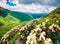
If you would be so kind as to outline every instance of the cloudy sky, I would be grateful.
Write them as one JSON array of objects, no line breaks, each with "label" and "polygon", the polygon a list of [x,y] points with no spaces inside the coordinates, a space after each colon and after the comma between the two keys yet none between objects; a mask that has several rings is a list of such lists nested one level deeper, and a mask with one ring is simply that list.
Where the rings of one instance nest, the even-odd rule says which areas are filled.
[{"label": "cloudy sky", "polygon": [[16,11],[23,12],[28,12],[41,13],[47,13],[55,9],[55,8],[60,7],[60,0],[0,0],[0,6],[4,8],[8,9],[12,11]]}]

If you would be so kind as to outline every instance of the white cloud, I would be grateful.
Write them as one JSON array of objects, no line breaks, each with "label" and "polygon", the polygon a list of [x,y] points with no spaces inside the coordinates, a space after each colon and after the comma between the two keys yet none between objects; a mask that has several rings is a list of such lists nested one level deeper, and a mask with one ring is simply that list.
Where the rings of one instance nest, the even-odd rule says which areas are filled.
[{"label": "white cloud", "polygon": [[6,4],[6,0],[3,1],[3,0],[0,1],[0,6],[4,8],[9,9],[9,5]]},{"label": "white cloud", "polygon": [[47,13],[55,9],[56,7],[44,6],[39,4],[39,5],[33,3],[33,4],[24,5],[22,4],[18,4],[18,2],[19,1],[15,0],[15,2],[11,1],[14,3],[16,2],[17,6],[8,6],[10,5],[6,4],[6,0],[2,1],[0,1],[0,6],[2,7],[10,10],[13,11],[25,12],[29,12],[38,13]]},{"label": "white cloud", "polygon": [[57,1],[55,0],[43,0],[41,1],[45,4],[49,4],[54,3]]},{"label": "white cloud", "polygon": [[60,6],[60,0],[19,0],[19,3],[22,4],[31,4],[32,3],[45,5],[54,6]]}]

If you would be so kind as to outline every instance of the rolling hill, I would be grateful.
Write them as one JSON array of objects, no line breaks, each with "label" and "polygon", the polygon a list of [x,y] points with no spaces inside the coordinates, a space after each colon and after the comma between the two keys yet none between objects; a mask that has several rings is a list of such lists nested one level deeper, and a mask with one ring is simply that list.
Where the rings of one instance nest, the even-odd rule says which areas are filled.
[{"label": "rolling hill", "polygon": [[[22,12],[15,12],[15,11],[11,11],[7,9],[4,9],[4,8],[0,7],[0,32],[1,32],[0,34],[2,35],[0,35],[0,39],[3,36],[3,34],[5,34],[6,32],[9,31],[10,29],[18,25],[18,24],[21,24],[23,22],[31,21],[32,20],[37,18],[40,18],[42,16],[46,14],[40,14],[40,13],[39,14],[31,14],[31,13],[27,14]],[[2,32],[1,31],[2,31]]]},{"label": "rolling hill", "polygon": [[33,17],[34,19],[39,18],[40,18],[47,15],[49,13],[34,13],[24,12],[24,13]]},{"label": "rolling hill", "polygon": [[0,7],[0,16],[7,17],[7,15],[9,15],[15,17],[15,18],[20,20],[21,21],[28,21],[34,19],[29,15],[27,15],[21,12],[16,12],[5,9]]},{"label": "rolling hill", "polygon": [[[3,44],[5,42],[8,43],[9,42],[9,44],[15,44],[16,43],[17,44],[18,43],[18,44],[21,43],[22,44],[28,43],[29,40],[33,41],[32,43],[35,43],[35,44],[47,44],[48,43],[48,44],[60,44],[60,7],[59,7],[49,13],[49,14],[43,17],[39,18],[39,19],[34,20],[27,23],[26,24],[23,24],[21,26],[19,25],[19,26],[17,26],[17,27],[13,28],[14,31],[18,30],[19,31],[13,34],[12,34],[12,36],[11,35],[10,33],[12,33],[12,29],[10,30],[11,32],[8,34],[8,33],[5,34],[6,35],[6,38],[4,39],[5,36],[3,36],[3,38],[1,40]],[[41,37],[42,36],[42,38],[39,39],[39,37]],[[4,41],[5,39],[9,41]],[[11,37],[10,40],[9,37]],[[16,39],[18,40],[17,42]],[[40,34],[42,34],[41,36]],[[9,35],[8,37],[7,35]],[[27,38],[28,36],[29,38]],[[32,39],[31,37],[33,37]],[[36,40],[35,38],[37,38]],[[31,43],[30,41],[29,43]],[[22,30],[22,29],[24,29]],[[31,34],[29,35],[29,34]],[[35,34],[37,34],[35,35]],[[23,35],[21,36],[21,35]],[[12,37],[12,36],[14,36]],[[20,39],[20,38],[22,38]],[[1,35],[1,34],[0,34]],[[18,39],[17,38],[18,38]],[[31,38],[31,39],[30,39]],[[16,41],[16,42],[15,42]],[[19,42],[18,41],[19,41]],[[22,42],[21,42],[22,41]]]},{"label": "rolling hill", "polygon": [[[0,33],[0,39],[3,35],[4,34],[12,28],[18,25],[18,24],[21,24],[22,22],[26,22],[32,20],[33,18],[30,15],[27,15],[21,12],[14,12],[14,11],[11,11],[3,8],[4,8],[0,7],[0,31],[1,33]],[[2,32],[1,31],[2,31]]]}]

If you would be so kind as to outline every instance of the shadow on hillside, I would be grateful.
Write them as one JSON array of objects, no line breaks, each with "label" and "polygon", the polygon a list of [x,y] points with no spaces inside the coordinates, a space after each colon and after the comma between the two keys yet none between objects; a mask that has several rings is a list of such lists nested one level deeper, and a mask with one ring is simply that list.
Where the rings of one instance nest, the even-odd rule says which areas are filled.
[{"label": "shadow on hillside", "polygon": [[3,10],[2,12],[0,9],[0,16],[6,17],[8,14],[8,12]]}]

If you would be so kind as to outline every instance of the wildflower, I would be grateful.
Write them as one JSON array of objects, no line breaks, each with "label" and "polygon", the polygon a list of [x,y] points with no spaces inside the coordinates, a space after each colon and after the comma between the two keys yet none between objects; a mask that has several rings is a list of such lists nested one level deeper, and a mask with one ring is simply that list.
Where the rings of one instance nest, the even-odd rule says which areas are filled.
[{"label": "wildflower", "polygon": [[26,44],[33,44],[33,42],[36,44],[36,34],[31,34],[33,35],[29,35],[27,38]]},{"label": "wildflower", "polygon": [[26,44],[30,44],[30,41],[26,41]]},{"label": "wildflower", "polygon": [[44,21],[42,24],[42,26],[45,26],[46,25]]},{"label": "wildflower", "polygon": [[44,41],[45,40],[45,36],[41,35],[40,36],[38,40],[40,41]]},{"label": "wildflower", "polygon": [[59,30],[59,25],[55,24],[53,24],[48,28],[52,30],[52,32],[56,32],[54,31]]},{"label": "wildflower", "polygon": [[30,22],[26,24],[28,27],[29,27],[33,24]]},{"label": "wildflower", "polygon": [[27,25],[23,26],[26,28],[24,29],[28,29]]},{"label": "wildflower", "polygon": [[52,25],[54,26],[54,28],[60,27],[56,24]]},{"label": "wildflower", "polygon": [[44,32],[42,32],[41,35],[45,36],[47,34]]},{"label": "wildflower", "polygon": [[5,39],[3,39],[3,42],[5,42]]},{"label": "wildflower", "polygon": [[58,21],[57,19],[56,23],[60,22]]},{"label": "wildflower", "polygon": [[55,32],[54,28],[54,24],[52,24],[49,28],[51,30],[53,31],[51,32]]},{"label": "wildflower", "polygon": [[37,28],[33,30],[35,30],[35,32],[39,33],[43,30],[41,28]]},{"label": "wildflower", "polygon": [[35,40],[33,40],[29,43],[32,44],[37,44],[37,41]]},{"label": "wildflower", "polygon": [[44,41],[45,39],[45,37],[46,33],[44,32],[42,32],[39,38],[39,41]]},{"label": "wildflower", "polygon": [[46,27],[43,27],[43,29],[46,29]]},{"label": "wildflower", "polygon": [[49,38],[48,38],[43,42],[46,44],[53,44],[51,39]]},{"label": "wildflower", "polygon": [[31,40],[36,39],[36,36],[35,35],[37,34],[34,34],[30,35],[26,38]]},{"label": "wildflower", "polygon": [[22,40],[24,37],[24,35],[19,36],[21,37]]},{"label": "wildflower", "polygon": [[24,31],[25,29],[24,25],[23,27],[21,27],[20,31]]},{"label": "wildflower", "polygon": [[53,29],[53,28],[52,24],[49,28],[49,29]]},{"label": "wildflower", "polygon": [[46,19],[46,23],[50,22],[49,21],[49,19]]},{"label": "wildflower", "polygon": [[31,30],[31,31],[30,35],[34,34],[34,30]]},{"label": "wildflower", "polygon": [[58,30],[60,30],[60,27],[58,27]]}]

